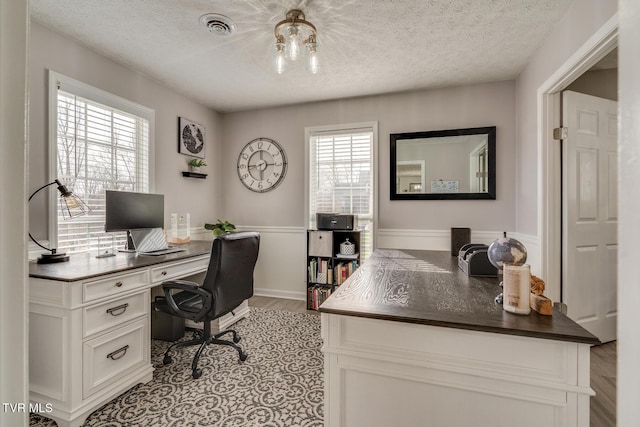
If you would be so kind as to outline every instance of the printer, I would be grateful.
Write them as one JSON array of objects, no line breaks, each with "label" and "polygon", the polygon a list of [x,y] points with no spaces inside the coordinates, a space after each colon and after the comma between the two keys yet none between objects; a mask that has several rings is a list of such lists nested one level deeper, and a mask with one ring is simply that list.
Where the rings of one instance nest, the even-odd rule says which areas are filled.
[{"label": "printer", "polygon": [[316,226],[318,230],[347,230],[351,231],[356,229],[356,219],[354,215],[350,214],[326,213],[316,213]]}]

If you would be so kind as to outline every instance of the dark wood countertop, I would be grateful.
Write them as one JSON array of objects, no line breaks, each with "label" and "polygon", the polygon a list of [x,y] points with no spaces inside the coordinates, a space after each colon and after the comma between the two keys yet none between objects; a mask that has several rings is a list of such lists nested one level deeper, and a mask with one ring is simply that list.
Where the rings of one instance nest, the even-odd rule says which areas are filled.
[{"label": "dark wood countertop", "polygon": [[379,249],[375,251],[367,261],[319,307],[319,312],[454,328],[591,344],[601,344],[597,338],[557,310],[550,316],[543,316],[532,310],[530,315],[519,315],[507,312],[493,300],[501,291],[498,278],[488,278],[470,277],[457,267],[457,257],[453,257],[449,252],[433,251]]},{"label": "dark wood countertop", "polygon": [[132,253],[116,252],[115,256],[104,258],[96,258],[95,254],[90,253],[72,254],[68,262],[48,264],[38,264],[34,261],[29,262],[29,277],[69,282],[87,279],[100,276],[172,261],[176,261],[193,257],[210,254],[212,241],[193,241],[187,244],[175,246],[186,250],[171,254],[156,256],[139,255]]}]

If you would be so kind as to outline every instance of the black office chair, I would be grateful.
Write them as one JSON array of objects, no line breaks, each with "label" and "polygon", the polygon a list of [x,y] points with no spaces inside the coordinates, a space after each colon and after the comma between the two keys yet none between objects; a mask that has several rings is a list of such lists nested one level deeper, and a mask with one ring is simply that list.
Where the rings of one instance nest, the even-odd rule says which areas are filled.
[{"label": "black office chair", "polygon": [[[253,274],[258,255],[260,236],[258,232],[238,232],[216,237],[213,241],[208,269],[202,286],[192,282],[181,280],[166,281],[162,284],[165,296],[156,298],[153,305],[155,310],[167,313],[197,322],[205,322],[202,333],[198,332],[198,338],[188,341],[174,343],[166,351],[163,361],[165,365],[173,362],[169,351],[179,347],[200,345],[192,361],[192,375],[195,380],[202,375],[202,370],[197,365],[202,352],[208,344],[217,344],[231,346],[238,351],[240,361],[245,361],[248,355],[236,344],[241,340],[235,330],[230,329],[211,335],[210,321],[229,313],[253,295]],[[219,338],[228,333],[232,334],[233,342]],[[171,290],[181,290],[177,293],[171,294]]]}]

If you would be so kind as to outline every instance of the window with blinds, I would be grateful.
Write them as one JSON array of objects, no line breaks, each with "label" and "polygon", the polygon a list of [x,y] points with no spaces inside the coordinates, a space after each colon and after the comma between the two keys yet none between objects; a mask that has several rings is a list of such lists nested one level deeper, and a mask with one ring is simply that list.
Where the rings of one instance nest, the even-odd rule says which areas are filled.
[{"label": "window with blinds", "polygon": [[64,90],[64,86],[57,90],[56,129],[56,162],[57,178],[71,189],[92,209],[89,215],[77,217],[69,221],[65,221],[57,208],[57,247],[68,253],[73,253],[115,248],[124,246],[126,239],[125,233],[104,233],[105,211],[105,190],[116,190],[146,192],[150,190],[149,171],[150,123],[148,119]]},{"label": "window with blinds", "polygon": [[360,254],[363,260],[372,252],[372,243],[374,202],[373,143],[373,129],[363,129],[311,131],[309,135],[309,228],[316,228],[316,212],[351,214],[356,215],[358,228],[362,229]]}]

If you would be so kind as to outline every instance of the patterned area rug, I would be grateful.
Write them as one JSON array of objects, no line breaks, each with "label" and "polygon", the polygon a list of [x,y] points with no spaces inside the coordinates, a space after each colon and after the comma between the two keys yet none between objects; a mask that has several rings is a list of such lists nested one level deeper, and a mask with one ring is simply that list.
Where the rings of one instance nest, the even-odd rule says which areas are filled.
[{"label": "patterned area rug", "polygon": [[[204,351],[199,363],[203,376],[195,381],[191,376],[191,360],[198,346],[185,348],[173,352],[173,364],[162,366],[163,353],[170,343],[162,341],[152,341],[152,362],[155,368],[152,382],[136,386],[91,414],[83,426],[176,426],[185,427],[218,426],[222,427],[241,426],[271,427],[282,426],[319,427],[323,425],[323,356],[321,352],[320,317],[309,314],[251,308],[249,317],[236,323],[234,327],[242,338],[239,344],[250,356],[244,363],[239,362],[237,352],[230,347],[211,345]],[[56,422],[31,414],[30,426],[55,426]],[[191,339],[191,333],[187,333],[185,338]]]}]

